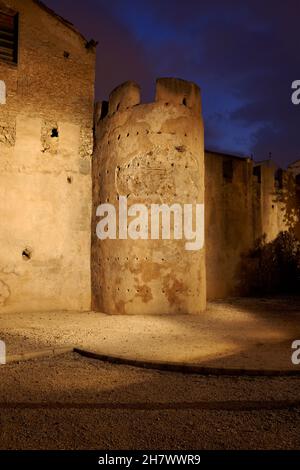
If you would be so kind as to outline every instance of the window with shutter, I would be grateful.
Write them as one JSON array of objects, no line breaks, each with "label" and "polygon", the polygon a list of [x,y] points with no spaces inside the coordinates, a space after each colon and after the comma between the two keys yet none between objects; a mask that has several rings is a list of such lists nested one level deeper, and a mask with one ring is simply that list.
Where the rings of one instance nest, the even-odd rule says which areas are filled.
[{"label": "window with shutter", "polygon": [[11,15],[4,13],[0,12],[0,60],[10,63],[17,63],[18,59],[18,15]]}]

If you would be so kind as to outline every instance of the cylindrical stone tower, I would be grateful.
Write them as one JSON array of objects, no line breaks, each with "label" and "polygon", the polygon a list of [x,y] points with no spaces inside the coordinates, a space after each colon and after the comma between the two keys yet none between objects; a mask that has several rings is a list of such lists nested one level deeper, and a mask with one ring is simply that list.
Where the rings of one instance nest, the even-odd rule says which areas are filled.
[{"label": "cylindrical stone tower", "polygon": [[117,226],[119,230],[119,201],[126,199],[129,211],[133,204],[144,204],[150,209],[151,204],[167,205],[204,204],[204,138],[200,90],[195,84],[178,79],[164,78],[157,81],[155,103],[140,104],[140,87],[132,82],[126,82],[111,93],[109,101],[96,109],[96,146],[93,164],[93,211],[92,234],[92,285],[93,309],[110,314],[198,314],[206,308],[205,247],[190,252],[186,248],[187,239],[151,239],[150,221],[148,239],[117,239],[98,240],[96,229],[99,219],[96,215],[98,205],[108,203],[116,206]]}]

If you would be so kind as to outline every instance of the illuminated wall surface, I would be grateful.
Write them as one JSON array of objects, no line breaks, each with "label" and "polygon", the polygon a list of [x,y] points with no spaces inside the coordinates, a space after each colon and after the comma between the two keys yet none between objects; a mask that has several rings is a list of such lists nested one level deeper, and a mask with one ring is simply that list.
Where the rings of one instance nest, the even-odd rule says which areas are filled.
[{"label": "illuminated wall surface", "polygon": [[[283,229],[294,228],[299,237],[299,224],[295,217],[299,203],[299,175],[297,161],[291,168],[291,172],[278,171],[269,161],[256,164],[250,159],[204,151],[203,128],[200,91],[195,84],[176,79],[162,79],[157,82],[155,102],[141,105],[139,86],[129,81],[112,92],[107,109],[105,103],[96,107],[95,120],[95,150],[93,160],[95,49],[73,27],[35,0],[0,0],[0,37],[5,47],[0,48],[0,227],[0,308],[2,312],[57,310],[103,310],[109,313],[199,313],[205,309],[206,300],[240,294],[239,271],[241,255],[253,247],[254,241],[265,233],[270,242]],[[96,237],[96,208],[101,202],[117,203],[121,194],[127,197],[129,206],[135,203],[205,203],[205,247],[198,251],[187,251],[184,247],[185,240],[107,240],[101,243]]]},{"label": "illuminated wall surface", "polygon": [[[94,215],[99,204],[105,202],[116,203],[120,195],[126,195],[129,207],[133,204],[166,204],[170,206],[175,203],[186,204],[204,203],[204,141],[200,91],[195,84],[176,79],[162,79],[157,82],[155,103],[140,104],[140,90],[136,84],[129,82],[114,90],[110,97],[107,115],[98,121],[97,132],[97,146],[95,150],[93,172]],[[93,239],[92,250],[92,281],[94,297],[93,307],[105,312],[138,314],[173,313],[199,313],[205,309],[206,299],[205,250],[189,251],[185,250],[185,240],[105,240],[101,242],[96,238],[96,222],[94,218],[92,228]]]},{"label": "illuminated wall surface", "polygon": [[[0,80],[4,82],[6,97],[3,96],[4,86],[0,85],[0,209],[1,220],[0,241],[2,248],[0,256],[0,309],[5,312],[63,309],[89,310],[90,306],[90,229],[91,207],[91,162],[93,142],[92,126],[94,100],[93,87],[94,83],[95,51],[86,47],[86,43],[80,34],[32,1],[16,0],[0,1],[0,11],[10,15],[18,14],[18,52],[16,60],[8,51],[2,51],[8,58],[0,57]],[[5,30],[0,16],[0,35]]]}]

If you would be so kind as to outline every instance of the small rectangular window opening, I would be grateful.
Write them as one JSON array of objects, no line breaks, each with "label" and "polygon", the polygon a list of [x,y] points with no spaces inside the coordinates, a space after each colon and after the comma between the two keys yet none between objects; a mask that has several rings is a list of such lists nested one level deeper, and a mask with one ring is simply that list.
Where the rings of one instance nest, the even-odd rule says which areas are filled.
[{"label": "small rectangular window opening", "polygon": [[231,182],[233,181],[233,164],[232,160],[223,160],[223,177],[226,181]]},{"label": "small rectangular window opening", "polygon": [[18,14],[10,14],[4,13],[0,11],[0,60],[10,63],[18,63]]},{"label": "small rectangular window opening", "polygon": [[253,175],[257,177],[257,182],[260,183],[261,183],[261,167],[259,166],[255,166],[253,169]]},{"label": "small rectangular window opening", "polygon": [[283,189],[283,171],[282,169],[278,169],[275,174],[275,183],[277,188],[279,189]]}]

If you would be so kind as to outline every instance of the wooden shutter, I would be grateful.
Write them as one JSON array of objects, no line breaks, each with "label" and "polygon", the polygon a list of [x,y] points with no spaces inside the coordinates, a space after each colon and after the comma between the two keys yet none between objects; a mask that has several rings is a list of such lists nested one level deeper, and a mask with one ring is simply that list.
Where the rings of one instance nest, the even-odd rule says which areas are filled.
[{"label": "wooden shutter", "polygon": [[5,61],[11,63],[17,63],[18,41],[18,15],[10,15],[0,12],[0,60]]}]

